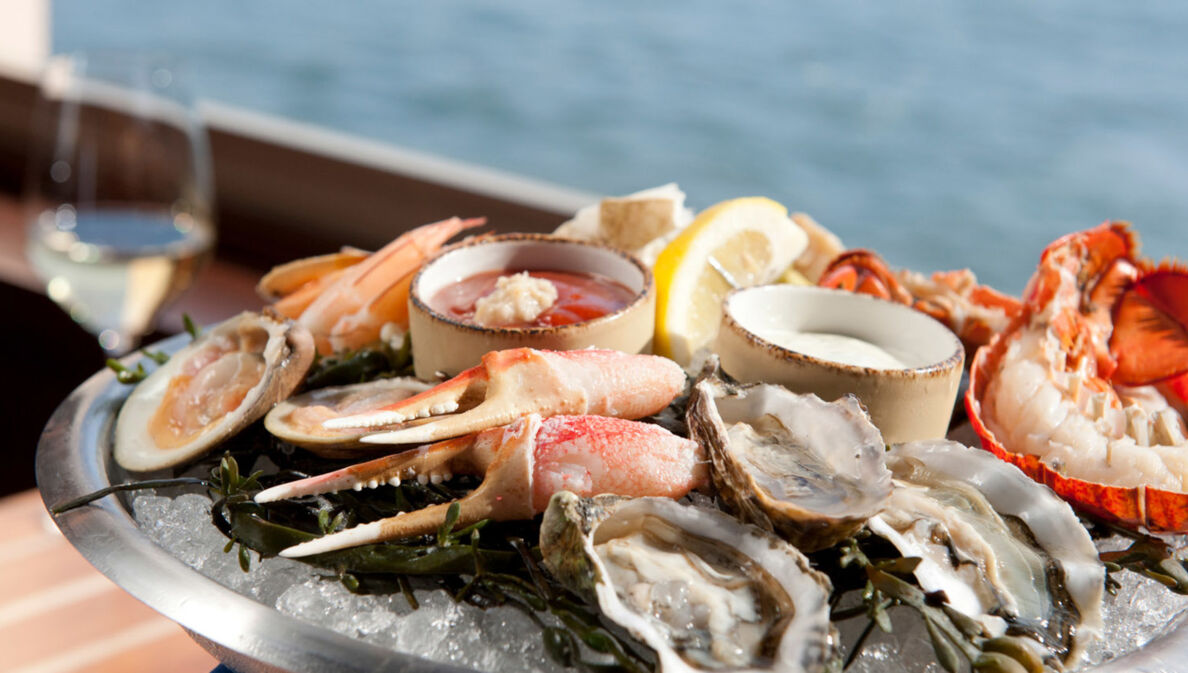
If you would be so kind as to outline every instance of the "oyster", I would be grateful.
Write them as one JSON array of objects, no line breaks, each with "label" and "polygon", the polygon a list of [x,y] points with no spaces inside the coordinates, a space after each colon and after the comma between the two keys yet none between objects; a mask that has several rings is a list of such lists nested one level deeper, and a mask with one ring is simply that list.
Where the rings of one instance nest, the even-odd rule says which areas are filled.
[{"label": "oyster", "polygon": [[867,523],[872,531],[893,543],[903,555],[922,558],[914,573],[924,591],[943,591],[951,607],[981,622],[991,638],[1006,632],[1031,636],[1069,665],[1077,660],[1087,637],[1100,631],[1105,569],[1087,532],[1065,502],[1015,468],[988,453],[946,440],[928,440],[895,445],[887,458],[896,486],[885,510]]},{"label": "oyster", "polygon": [[[324,428],[323,420],[373,411],[402,400],[429,389],[433,385],[411,377],[399,377],[354,384],[317,389],[279,402],[265,417],[264,423],[269,432],[281,439],[306,448],[324,457],[332,458],[357,456],[361,447],[368,446],[358,440],[363,435],[374,432],[374,428]],[[388,448],[370,445],[371,450]]]},{"label": "oyster", "polygon": [[830,582],[826,576],[810,568],[806,558],[787,543],[718,511],[689,506],[664,498],[626,498],[604,495],[585,500],[565,490],[553,496],[543,518],[540,541],[545,566],[565,585],[598,606],[604,615],[656,651],[662,673],[715,670],[795,672],[824,670],[834,651],[835,637],[829,619]]},{"label": "oyster", "polygon": [[208,330],[137,385],[122,407],[116,421],[114,457],[121,466],[132,471],[148,471],[173,466],[200,455],[264,415],[273,404],[292,393],[314,360],[314,341],[306,328],[252,312],[244,312]]},{"label": "oyster", "polygon": [[807,553],[825,548],[856,532],[869,517],[878,512],[891,493],[891,478],[884,461],[885,444],[879,430],[874,426],[856,398],[848,396],[830,404],[811,394],[796,394],[778,385],[762,384],[737,385],[711,373],[695,384],[688,407],[687,420],[691,436],[705,447],[711,459],[713,482],[727,508],[744,520],[780,534]]}]

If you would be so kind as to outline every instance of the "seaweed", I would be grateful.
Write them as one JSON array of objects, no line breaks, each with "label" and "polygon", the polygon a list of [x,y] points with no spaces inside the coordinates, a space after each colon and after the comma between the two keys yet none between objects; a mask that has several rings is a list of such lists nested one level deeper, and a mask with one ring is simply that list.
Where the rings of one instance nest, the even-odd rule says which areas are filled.
[{"label": "seaweed", "polygon": [[[507,606],[521,610],[540,627],[546,651],[559,664],[581,670],[632,673],[651,670],[650,656],[628,637],[603,624],[597,611],[554,581],[539,567],[538,526],[532,522],[500,522],[484,520],[457,529],[459,506],[454,501],[442,526],[435,534],[412,539],[368,545],[311,556],[301,560],[333,572],[348,590],[357,593],[402,593],[412,608],[418,608],[409,580],[414,577],[435,579],[455,600],[480,607]],[[398,486],[382,486],[364,493],[346,492],[306,497],[263,506],[251,499],[263,486],[302,474],[288,465],[269,475],[259,469],[245,476],[232,453],[224,453],[208,480],[212,501],[212,523],[228,537],[227,553],[238,548],[241,568],[250,570],[250,551],[267,558],[291,546],[343,528],[431,505],[455,500],[476,484],[466,476],[443,484],[405,482]],[[602,655],[597,661],[587,656],[586,650]]]}]

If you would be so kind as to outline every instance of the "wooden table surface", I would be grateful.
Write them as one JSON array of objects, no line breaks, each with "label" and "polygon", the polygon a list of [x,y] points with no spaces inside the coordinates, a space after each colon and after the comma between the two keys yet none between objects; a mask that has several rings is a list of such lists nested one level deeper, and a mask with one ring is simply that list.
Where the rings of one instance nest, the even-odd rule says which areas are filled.
[{"label": "wooden table surface", "polygon": [[51,521],[37,492],[28,491],[0,499],[0,530],[5,531],[0,543],[0,670],[9,673],[143,673],[166,671],[178,673],[209,673],[219,662],[193,642],[179,626],[137,601],[99,573],[76,552]]}]

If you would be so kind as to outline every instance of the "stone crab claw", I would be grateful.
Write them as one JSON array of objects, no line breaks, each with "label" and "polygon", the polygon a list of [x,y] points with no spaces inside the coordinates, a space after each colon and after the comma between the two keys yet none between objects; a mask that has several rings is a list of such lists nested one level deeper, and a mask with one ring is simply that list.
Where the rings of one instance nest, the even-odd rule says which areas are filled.
[{"label": "stone crab claw", "polygon": [[427,391],[372,412],[330,419],[323,423],[325,428],[376,427],[405,423],[405,427],[362,437],[361,442],[383,444],[423,443],[454,437],[509,423],[531,412],[547,416],[566,414],[590,414],[636,419],[660,412],[685,387],[685,374],[678,364],[660,356],[634,355],[608,350],[547,351],[521,348],[486,353],[480,364]]},{"label": "stone crab claw", "polygon": [[[459,501],[459,527],[484,519],[505,520],[528,519],[546,508],[552,494],[564,490],[586,497],[605,492],[632,497],[649,496],[680,497],[708,482],[708,467],[698,443],[678,436],[657,425],[603,416],[554,416],[545,418],[533,413],[510,424],[348,467],[334,472],[272,487],[257,494],[255,500],[262,503],[302,496],[399,483],[410,479],[437,482],[457,474],[485,475],[481,485]],[[428,534],[440,528],[451,504],[439,504],[333,533],[283,550],[281,556],[302,557],[361,545]]]}]

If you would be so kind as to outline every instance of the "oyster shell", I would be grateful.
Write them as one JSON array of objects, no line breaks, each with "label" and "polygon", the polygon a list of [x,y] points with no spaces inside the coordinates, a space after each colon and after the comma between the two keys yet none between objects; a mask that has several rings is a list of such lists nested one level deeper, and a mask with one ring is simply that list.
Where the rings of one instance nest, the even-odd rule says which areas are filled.
[{"label": "oyster shell", "polygon": [[1005,632],[1028,634],[1069,665],[1078,659],[1084,643],[1101,630],[1104,569],[1094,545],[1068,504],[1015,468],[988,453],[946,440],[928,440],[895,445],[888,454],[888,464],[894,475],[895,489],[884,511],[868,521],[870,529],[896,546],[903,555],[922,558],[914,573],[925,591],[943,591],[952,607],[982,623],[991,637]]},{"label": "oyster shell", "polygon": [[116,421],[114,457],[121,466],[132,471],[149,471],[173,466],[200,455],[264,415],[273,404],[289,395],[300,383],[314,358],[313,338],[305,328],[253,312],[245,312],[213,327],[177,353],[136,386],[122,407]]},{"label": "oyster shell", "polygon": [[411,377],[398,377],[355,384],[316,389],[281,401],[265,416],[264,423],[267,430],[279,438],[307,449],[324,457],[333,458],[358,456],[362,447],[387,450],[387,446],[365,445],[358,438],[376,430],[368,427],[332,429],[323,427],[322,423],[327,419],[372,411],[430,389],[433,385]]},{"label": "oyster shell", "polygon": [[797,394],[777,385],[761,384],[740,385],[725,381],[715,373],[704,377],[695,384],[688,407],[687,420],[691,436],[705,447],[711,459],[714,485],[726,507],[745,521],[778,533],[807,553],[828,547],[858,530],[870,516],[878,512],[891,493],[891,478],[884,461],[885,443],[856,398],[847,396],[830,404],[811,394]]},{"label": "oyster shell", "polygon": [[565,585],[597,605],[604,615],[656,651],[662,673],[715,670],[796,672],[824,670],[834,651],[835,637],[829,619],[830,582],[826,576],[811,569],[805,556],[787,543],[718,511],[689,506],[664,498],[627,498],[605,495],[584,499],[564,490],[553,496],[544,515],[541,530],[541,549],[546,567]]}]

